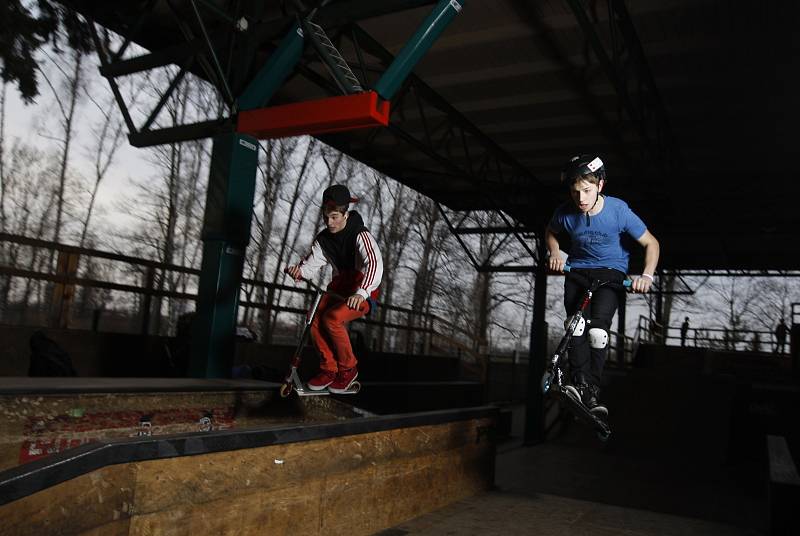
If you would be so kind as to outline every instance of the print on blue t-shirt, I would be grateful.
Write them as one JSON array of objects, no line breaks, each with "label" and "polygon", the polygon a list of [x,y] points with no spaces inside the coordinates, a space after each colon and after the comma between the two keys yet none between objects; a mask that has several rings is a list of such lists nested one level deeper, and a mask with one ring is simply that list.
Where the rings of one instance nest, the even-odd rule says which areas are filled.
[{"label": "print on blue t-shirt", "polygon": [[629,253],[622,243],[622,235],[627,234],[637,241],[645,233],[646,227],[642,220],[620,199],[604,195],[604,206],[600,213],[590,217],[590,224],[585,214],[580,212],[570,200],[557,209],[549,224],[554,233],[567,232],[572,240],[568,262],[573,268],[611,268],[626,273],[628,269]]}]

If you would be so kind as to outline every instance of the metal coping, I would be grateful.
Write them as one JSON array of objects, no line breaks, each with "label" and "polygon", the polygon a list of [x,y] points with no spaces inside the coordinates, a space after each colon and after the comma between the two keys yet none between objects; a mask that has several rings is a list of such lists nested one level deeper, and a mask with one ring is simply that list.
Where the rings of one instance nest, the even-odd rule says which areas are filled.
[{"label": "metal coping", "polygon": [[0,472],[0,505],[6,504],[60,483],[109,465],[212,453],[332,438],[427,425],[433,425],[486,417],[496,419],[499,409],[493,406],[474,407],[360,418],[342,422],[287,426],[278,426],[254,429],[178,434],[155,437],[141,437],[117,439],[87,444]]},{"label": "metal coping", "polygon": [[[7,384],[0,377],[0,396],[74,395],[89,394],[141,394],[164,393],[249,392],[263,392],[277,390],[283,383],[253,380],[203,380],[139,378],[130,379],[84,378],[36,378],[32,382],[30,378],[13,378],[13,384]],[[482,382],[466,380],[424,380],[411,382],[405,381],[374,381],[360,382],[365,386],[385,388],[420,386],[437,386],[442,388],[472,386],[481,386]],[[64,380],[78,380],[66,385]]]},{"label": "metal coping", "polygon": [[0,396],[19,395],[86,394],[108,393],[113,394],[130,393],[177,392],[262,391],[272,390],[280,387],[280,383],[255,380],[164,378],[129,378],[65,377],[32,378],[28,377],[9,377],[0,379]]}]

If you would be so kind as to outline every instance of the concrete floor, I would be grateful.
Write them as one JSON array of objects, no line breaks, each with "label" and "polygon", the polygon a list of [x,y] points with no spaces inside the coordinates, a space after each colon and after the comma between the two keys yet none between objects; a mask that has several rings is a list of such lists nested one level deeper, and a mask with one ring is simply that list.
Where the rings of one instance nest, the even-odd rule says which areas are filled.
[{"label": "concrete floor", "polygon": [[615,535],[638,536],[674,535],[683,536],[739,536],[755,534],[760,532],[729,525],[691,518],[605,504],[540,493],[522,493],[507,491],[494,491],[465,500],[380,533],[380,536],[477,535],[485,536],[523,534],[546,536],[611,536]]},{"label": "concrete floor", "polygon": [[[519,440],[501,445],[496,462],[496,489],[384,531],[380,536],[467,535],[510,535],[514,534],[607,536],[614,535],[646,536],[739,535],[765,534],[767,525],[766,479],[759,459],[741,454],[731,442],[731,411],[734,386],[728,381],[715,381],[676,374],[643,372],[632,379],[621,377],[605,391],[611,412],[610,423],[614,432],[610,441],[602,444],[588,428],[568,417],[560,419],[543,444],[524,448]],[[518,424],[524,419],[515,407],[515,436],[521,436]]]},{"label": "concrete floor", "polygon": [[641,458],[619,457],[611,446],[603,446],[586,433],[584,445],[578,446],[555,442],[532,447],[508,446],[497,457],[496,489],[462,501],[382,532],[379,536],[476,535],[509,535],[513,534],[609,536],[614,535],[643,536],[669,535],[686,536],[737,536],[765,534],[766,504],[764,497],[735,475],[717,471],[706,473],[676,471],[671,464],[650,465]]}]

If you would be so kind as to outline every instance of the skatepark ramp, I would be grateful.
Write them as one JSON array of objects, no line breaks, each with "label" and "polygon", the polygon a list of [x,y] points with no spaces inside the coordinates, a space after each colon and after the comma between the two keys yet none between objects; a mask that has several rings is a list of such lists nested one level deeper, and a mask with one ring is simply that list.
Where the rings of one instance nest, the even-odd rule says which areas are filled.
[{"label": "skatepark ramp", "polygon": [[88,443],[0,472],[0,522],[4,534],[293,534],[371,534],[489,488],[493,485],[495,452],[493,432],[497,409],[484,407],[384,416],[353,417],[332,422],[276,425],[257,428],[120,438]]}]

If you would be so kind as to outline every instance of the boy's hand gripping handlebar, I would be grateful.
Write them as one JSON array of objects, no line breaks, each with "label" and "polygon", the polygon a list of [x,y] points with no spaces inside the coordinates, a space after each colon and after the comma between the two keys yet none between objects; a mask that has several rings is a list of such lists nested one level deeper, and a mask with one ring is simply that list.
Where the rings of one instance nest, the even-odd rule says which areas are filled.
[{"label": "boy's hand gripping handlebar", "polygon": [[297,278],[293,276],[288,267],[283,270],[285,274],[290,276],[294,279],[299,282],[304,282],[313,290],[320,293],[328,295],[344,302],[348,302],[349,298],[339,294],[326,289],[324,289],[317,285],[312,281],[306,278],[302,277]]},{"label": "boy's hand gripping handlebar", "polygon": [[[622,281],[622,285],[626,288],[631,288],[633,283],[634,282],[630,279],[626,279]],[[564,273],[567,273],[571,271],[571,267],[569,264],[565,264],[563,268]]]}]

